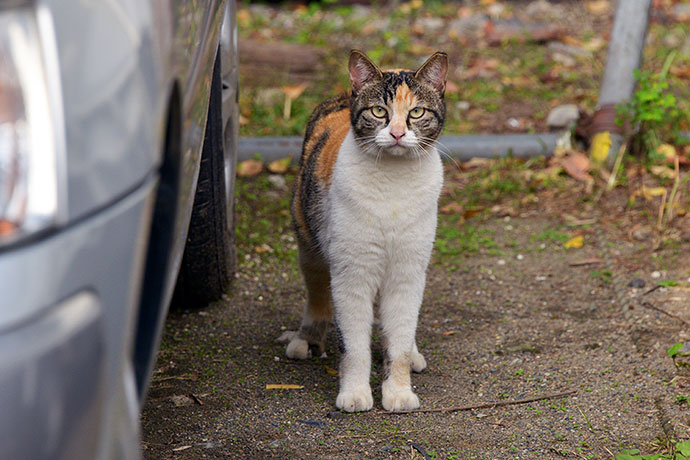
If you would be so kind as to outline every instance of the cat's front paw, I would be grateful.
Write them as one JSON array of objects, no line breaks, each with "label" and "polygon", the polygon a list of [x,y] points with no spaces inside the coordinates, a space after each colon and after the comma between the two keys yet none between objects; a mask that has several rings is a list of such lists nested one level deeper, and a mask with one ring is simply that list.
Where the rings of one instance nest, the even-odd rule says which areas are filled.
[{"label": "cat's front paw", "polygon": [[359,412],[371,410],[373,406],[373,396],[369,387],[365,387],[354,390],[344,391],[341,390],[336,399],[336,407],[347,412]]},{"label": "cat's front paw", "polygon": [[286,352],[287,357],[291,359],[307,359],[311,357],[311,351],[309,345],[307,341],[299,337],[295,334],[287,345]]},{"label": "cat's front paw", "polygon": [[420,407],[420,402],[418,397],[410,388],[387,388],[384,386],[382,390],[382,404],[384,408],[389,411],[393,411],[412,410]]},{"label": "cat's front paw", "polygon": [[426,361],[424,357],[421,353],[413,351],[410,355],[410,359],[411,369],[416,373],[420,373],[426,369],[427,365]]}]

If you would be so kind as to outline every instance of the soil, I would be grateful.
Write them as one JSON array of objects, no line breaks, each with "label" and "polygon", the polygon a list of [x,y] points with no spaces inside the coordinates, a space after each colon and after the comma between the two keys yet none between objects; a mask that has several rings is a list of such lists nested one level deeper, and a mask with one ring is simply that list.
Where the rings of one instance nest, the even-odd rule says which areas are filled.
[{"label": "soil", "polygon": [[[455,226],[482,235],[477,246],[451,256],[437,248],[431,265],[418,330],[419,345],[429,368],[412,379],[424,410],[544,396],[574,390],[567,396],[515,405],[433,413],[394,414],[383,411],[380,403],[381,349],[375,332],[372,378],[375,406],[372,412],[353,414],[340,413],[334,406],[338,384],[338,352],[333,332],[328,340],[327,357],[297,362],[286,359],[283,345],[274,341],[285,329],[296,329],[306,297],[294,258],[294,245],[285,213],[270,207],[287,199],[288,188],[266,190],[266,176],[240,180],[241,199],[258,200],[251,206],[238,206],[240,222],[273,225],[276,230],[261,244],[238,236],[241,263],[230,295],[203,310],[170,313],[153,381],[142,416],[145,459],[225,459],[230,458],[361,459],[492,459],[611,458],[625,448],[636,447],[644,453],[663,452],[673,441],[690,438],[690,407],[675,398],[690,393],[690,381],[665,353],[673,343],[689,340],[690,304],[690,217],[680,217],[659,234],[654,227],[658,203],[639,202],[631,208],[625,187],[591,200],[576,181],[565,179],[565,186],[544,188],[525,200],[523,193],[494,201],[490,210],[455,221],[440,215],[439,231]],[[565,249],[563,241],[577,234],[584,238],[583,248]],[[299,389],[265,389],[268,384],[299,384]],[[460,186],[457,172],[447,174],[447,184]],[[442,204],[451,200],[448,186]]]}]

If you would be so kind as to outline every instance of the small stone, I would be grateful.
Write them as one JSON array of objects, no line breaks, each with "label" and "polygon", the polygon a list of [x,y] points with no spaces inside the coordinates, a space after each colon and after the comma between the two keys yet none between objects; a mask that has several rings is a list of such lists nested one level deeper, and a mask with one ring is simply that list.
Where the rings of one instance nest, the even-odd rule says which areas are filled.
[{"label": "small stone", "polygon": [[519,129],[521,126],[522,125],[520,121],[517,119],[513,117],[510,117],[506,122],[507,126],[514,129]]},{"label": "small stone", "polygon": [[268,179],[271,184],[274,188],[279,189],[281,190],[286,188],[286,182],[285,178],[281,175],[277,174],[271,174],[273,175],[269,175]]},{"label": "small stone", "polygon": [[518,254],[516,257],[517,260],[523,260],[524,258],[525,257],[521,254]]},{"label": "small stone", "polygon": [[279,362],[280,360],[280,358],[278,356],[274,356],[274,360],[275,362]]},{"label": "small stone", "polygon": [[632,234],[633,238],[638,241],[645,241],[652,237],[653,232],[651,228],[646,226],[645,227],[641,227],[634,230]]},{"label": "small stone", "polygon": [[506,261],[503,259],[499,259],[497,262],[498,265],[502,265],[501,266],[506,264]]},{"label": "small stone", "polygon": [[656,279],[660,278],[661,277],[661,273],[659,271],[655,271],[651,273],[651,278]]},{"label": "small stone", "polygon": [[455,105],[456,110],[462,112],[469,110],[471,106],[470,102],[466,101],[458,101]]},{"label": "small stone", "polygon": [[639,289],[644,287],[645,285],[645,281],[639,278],[633,278],[628,285],[630,287]]},{"label": "small stone", "polygon": [[546,122],[548,126],[556,128],[564,128],[577,121],[579,117],[579,110],[576,104],[564,104],[566,105],[557,106],[549,112]]},{"label": "small stone", "polygon": [[188,406],[194,404],[194,401],[190,398],[184,395],[175,395],[170,397],[171,400],[176,407]]}]

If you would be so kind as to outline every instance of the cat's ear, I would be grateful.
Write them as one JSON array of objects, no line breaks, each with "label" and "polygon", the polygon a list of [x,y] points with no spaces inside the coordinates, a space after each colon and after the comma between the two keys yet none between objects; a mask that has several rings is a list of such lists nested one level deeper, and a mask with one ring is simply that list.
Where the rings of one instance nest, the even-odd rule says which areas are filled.
[{"label": "cat's ear", "polygon": [[353,92],[356,93],[367,83],[371,81],[380,81],[383,77],[382,73],[376,65],[363,53],[357,50],[352,50],[349,59],[349,73],[351,85]]},{"label": "cat's ear", "polygon": [[446,77],[448,66],[448,57],[446,53],[442,52],[435,52],[415,73],[415,78],[428,84],[439,91],[442,95],[445,89]]}]

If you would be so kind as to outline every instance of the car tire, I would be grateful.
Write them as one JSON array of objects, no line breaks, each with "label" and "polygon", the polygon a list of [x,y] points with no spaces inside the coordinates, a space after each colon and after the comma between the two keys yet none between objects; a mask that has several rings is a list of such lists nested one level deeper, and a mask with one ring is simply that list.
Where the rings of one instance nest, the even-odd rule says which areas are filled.
[{"label": "car tire", "polygon": [[[227,291],[234,274],[236,266],[235,234],[234,229],[234,192],[226,187],[227,178],[225,169],[226,157],[236,152],[224,152],[225,137],[222,110],[222,87],[220,63],[220,53],[218,53],[213,72],[207,122],[197,185],[187,239],[172,303],[173,308],[200,308],[222,297]],[[226,127],[233,127],[234,123],[227,123]],[[230,183],[234,177],[234,167]]]}]

